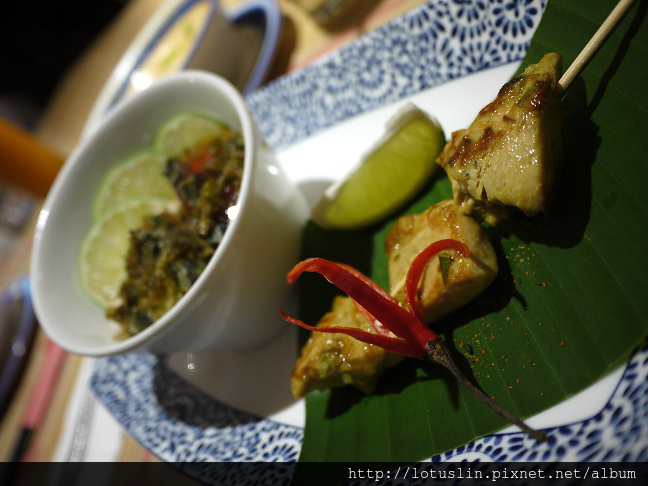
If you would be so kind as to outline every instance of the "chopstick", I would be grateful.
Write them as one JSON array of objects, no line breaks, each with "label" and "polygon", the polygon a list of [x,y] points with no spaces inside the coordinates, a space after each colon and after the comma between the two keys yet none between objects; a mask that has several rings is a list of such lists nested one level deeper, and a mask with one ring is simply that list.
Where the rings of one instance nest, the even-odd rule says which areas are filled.
[{"label": "chopstick", "polygon": [[42,423],[51,400],[60,370],[66,357],[66,352],[52,341],[47,339],[45,350],[45,356],[40,368],[38,377],[32,389],[25,413],[22,419],[22,429],[19,437],[14,447],[11,462],[18,462],[23,460],[33,434]]},{"label": "chopstick", "polygon": [[573,62],[563,75],[559,81],[557,87],[558,94],[562,96],[567,90],[576,77],[582,72],[619,23],[636,0],[620,0],[616,6]]}]

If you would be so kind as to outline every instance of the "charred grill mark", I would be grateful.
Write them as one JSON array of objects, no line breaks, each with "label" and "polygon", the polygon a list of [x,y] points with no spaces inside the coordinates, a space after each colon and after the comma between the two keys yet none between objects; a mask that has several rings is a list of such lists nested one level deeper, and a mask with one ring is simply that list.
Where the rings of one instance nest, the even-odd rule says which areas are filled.
[{"label": "charred grill mark", "polygon": [[501,137],[501,133],[495,132],[491,126],[487,126],[478,140],[473,142],[466,136],[460,143],[456,150],[449,159],[448,165],[453,168],[456,164],[460,167],[465,167],[472,162],[476,162],[481,158],[480,155],[488,151],[490,146],[494,143],[494,141]]},{"label": "charred grill mark", "polygon": [[502,96],[512,87],[520,82],[526,78],[526,76],[525,75],[521,75],[514,78],[513,78],[508,82],[503,85],[500,89],[498,93],[498,97]]}]

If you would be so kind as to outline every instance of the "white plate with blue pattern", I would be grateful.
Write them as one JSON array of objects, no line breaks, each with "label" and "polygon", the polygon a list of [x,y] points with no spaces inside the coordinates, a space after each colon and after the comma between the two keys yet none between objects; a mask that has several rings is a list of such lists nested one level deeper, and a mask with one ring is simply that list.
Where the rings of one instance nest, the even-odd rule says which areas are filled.
[{"label": "white plate with blue pattern", "polygon": [[[385,121],[408,100],[438,116],[447,132],[466,126],[516,70],[541,17],[545,4],[543,0],[521,2],[432,0],[298,72],[292,73],[247,96],[249,106],[269,144],[274,147],[290,176],[299,183],[311,201],[316,200],[326,186],[343,175],[362,152],[382,133]],[[151,355],[123,355],[99,360],[93,379],[93,391],[131,436],[162,460],[184,463],[178,467],[207,484],[227,484],[227,470],[212,471],[187,464],[196,461],[259,461],[292,462],[298,460],[303,436],[304,405],[290,398],[289,374],[296,355],[296,331],[289,326],[284,334],[264,348],[241,353],[183,355],[164,358]],[[528,421],[531,425],[547,430],[551,440],[539,445],[512,427],[436,457],[432,461],[480,460],[495,461],[526,460],[561,461],[616,460],[648,460],[648,348],[638,351],[628,364],[578,395]],[[274,471],[270,485],[291,474],[291,467]],[[460,111],[452,100],[459,96],[463,99]]]}]

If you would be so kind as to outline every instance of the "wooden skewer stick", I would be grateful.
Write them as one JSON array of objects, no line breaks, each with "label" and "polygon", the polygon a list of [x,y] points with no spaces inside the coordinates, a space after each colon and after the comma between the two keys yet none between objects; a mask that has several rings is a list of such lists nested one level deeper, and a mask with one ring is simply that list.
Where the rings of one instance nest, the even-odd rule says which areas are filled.
[{"label": "wooden skewer stick", "polygon": [[619,2],[610,14],[560,79],[557,86],[558,93],[562,96],[567,90],[572,82],[584,69],[613,31],[632,5],[634,4],[635,0],[620,0]]}]

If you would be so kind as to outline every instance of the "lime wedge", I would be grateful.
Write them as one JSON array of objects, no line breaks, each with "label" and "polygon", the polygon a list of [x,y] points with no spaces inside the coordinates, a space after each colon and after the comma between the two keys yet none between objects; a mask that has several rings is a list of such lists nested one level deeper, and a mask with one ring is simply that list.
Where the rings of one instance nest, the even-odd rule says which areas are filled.
[{"label": "lime wedge", "polygon": [[312,211],[312,219],[321,227],[335,229],[350,229],[359,228],[377,222],[395,211],[416,194],[431,177],[439,166],[435,161],[445,144],[444,133],[438,122],[409,102],[388,121],[385,134],[361,160],[357,166],[346,178],[331,186]]},{"label": "lime wedge", "polygon": [[163,155],[145,152],[136,155],[120,163],[107,174],[98,192],[94,203],[93,212],[95,218],[100,218],[114,207],[129,201],[152,197],[170,200],[175,200],[177,196],[170,181],[164,174],[166,159]]},{"label": "lime wedge", "polygon": [[155,144],[156,150],[167,157],[176,157],[183,154],[188,149],[207,143],[217,136],[222,129],[223,125],[217,121],[203,116],[188,113],[184,113],[176,116],[164,124],[157,134]]},{"label": "lime wedge", "polygon": [[121,284],[126,279],[125,259],[128,251],[130,239],[130,230],[140,228],[146,216],[162,213],[165,209],[174,210],[175,204],[163,199],[146,199],[127,202],[114,208],[106,213],[94,223],[83,242],[80,254],[80,273],[81,283],[91,298],[104,307],[112,306],[118,297]]}]

